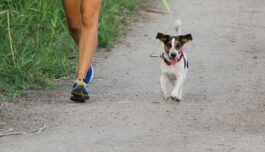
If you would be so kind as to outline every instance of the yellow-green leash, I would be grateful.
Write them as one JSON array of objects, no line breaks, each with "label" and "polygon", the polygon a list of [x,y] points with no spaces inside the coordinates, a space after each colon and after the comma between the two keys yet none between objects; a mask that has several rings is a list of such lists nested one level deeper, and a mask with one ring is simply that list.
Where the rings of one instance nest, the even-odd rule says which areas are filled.
[{"label": "yellow-green leash", "polygon": [[169,14],[172,15],[172,13],[168,3],[167,0],[162,0],[162,1],[164,5],[168,11]]},{"label": "yellow-green leash", "polygon": [[[162,44],[162,42],[160,41],[158,42],[157,43],[155,47],[154,51],[151,52],[149,56],[152,57],[159,57],[159,55],[154,55],[159,49]],[[168,34],[170,30],[171,28],[172,30],[172,26],[169,26],[165,32],[163,33]]]},{"label": "yellow-green leash", "polygon": [[[152,57],[159,57],[159,55],[154,55],[159,49],[162,44],[163,43],[159,41],[156,45],[155,49],[153,49],[155,50],[151,52],[149,56]],[[167,1],[168,0],[162,0],[163,3],[167,10],[170,16],[171,14],[172,16],[172,12]],[[172,29],[172,26],[168,25],[168,27],[164,33],[167,34],[169,33],[170,29]]]}]

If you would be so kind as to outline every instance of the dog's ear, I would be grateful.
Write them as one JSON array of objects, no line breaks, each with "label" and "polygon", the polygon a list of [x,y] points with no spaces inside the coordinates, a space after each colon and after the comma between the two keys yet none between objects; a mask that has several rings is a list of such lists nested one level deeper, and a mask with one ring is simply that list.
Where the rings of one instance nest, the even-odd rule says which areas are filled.
[{"label": "dog's ear", "polygon": [[158,39],[163,42],[165,43],[169,41],[170,40],[170,36],[168,35],[166,35],[162,33],[158,33],[156,37],[156,39]]},{"label": "dog's ear", "polygon": [[192,35],[191,34],[188,34],[184,35],[180,35],[179,38],[181,43],[184,44],[188,42],[189,41],[193,40]]}]

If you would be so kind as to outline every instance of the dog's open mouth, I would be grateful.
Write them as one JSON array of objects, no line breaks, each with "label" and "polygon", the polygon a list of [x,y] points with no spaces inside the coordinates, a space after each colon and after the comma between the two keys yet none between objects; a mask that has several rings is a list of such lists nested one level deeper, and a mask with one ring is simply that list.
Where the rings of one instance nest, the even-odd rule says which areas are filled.
[{"label": "dog's open mouth", "polygon": [[171,65],[175,65],[177,63],[177,59],[175,58],[170,58],[170,63]]}]

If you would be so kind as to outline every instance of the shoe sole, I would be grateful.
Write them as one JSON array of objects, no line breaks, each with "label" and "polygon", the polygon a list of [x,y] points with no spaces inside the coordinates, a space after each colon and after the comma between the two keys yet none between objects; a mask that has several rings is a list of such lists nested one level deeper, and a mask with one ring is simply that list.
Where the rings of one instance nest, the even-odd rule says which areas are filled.
[{"label": "shoe sole", "polygon": [[69,98],[73,101],[78,102],[86,102],[84,101],[89,100],[90,97],[88,95],[84,95],[82,91],[81,90],[79,91],[73,91],[71,92],[72,96]]},{"label": "shoe sole", "polygon": [[79,102],[82,103],[87,101],[88,99],[89,101],[89,97],[87,98],[80,98],[73,95],[70,97],[70,101],[71,100],[75,102]]}]

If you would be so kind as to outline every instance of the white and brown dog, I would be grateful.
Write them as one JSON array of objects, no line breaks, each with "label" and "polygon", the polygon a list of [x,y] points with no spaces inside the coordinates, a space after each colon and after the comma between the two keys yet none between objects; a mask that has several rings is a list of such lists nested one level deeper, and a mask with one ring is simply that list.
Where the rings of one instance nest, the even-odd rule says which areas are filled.
[{"label": "white and brown dog", "polygon": [[[183,84],[186,78],[187,73],[188,69],[188,63],[187,56],[184,54],[183,49],[184,44],[192,40],[192,34],[180,35],[180,21],[177,21],[176,28],[177,33],[176,36],[172,36],[160,33],[157,34],[156,39],[158,39],[164,43],[164,51],[161,55],[161,74],[160,78],[161,92],[164,99],[167,100],[170,98],[175,101],[181,101],[182,97]],[[173,86],[174,86],[170,96],[167,92],[166,83],[166,82],[168,78]]]}]

